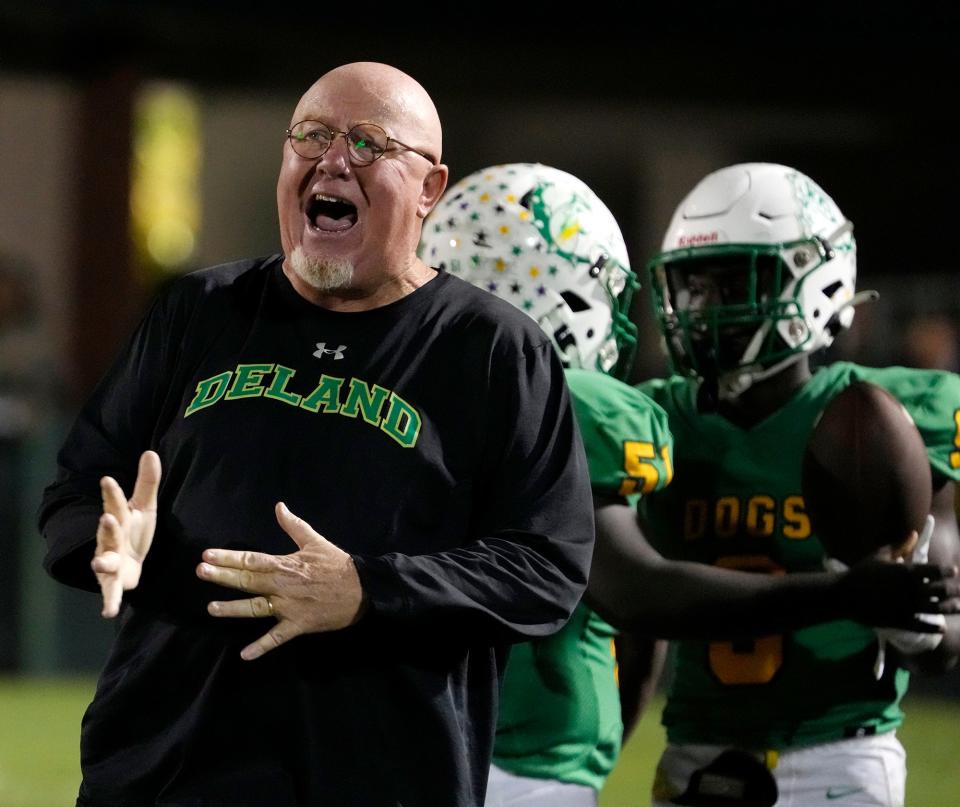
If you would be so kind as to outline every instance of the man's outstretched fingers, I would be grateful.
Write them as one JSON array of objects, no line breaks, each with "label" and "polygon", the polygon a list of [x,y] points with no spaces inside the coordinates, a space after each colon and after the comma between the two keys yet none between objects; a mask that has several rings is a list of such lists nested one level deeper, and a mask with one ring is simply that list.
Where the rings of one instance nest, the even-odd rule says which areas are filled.
[{"label": "man's outstretched fingers", "polygon": [[311,527],[309,523],[292,513],[283,502],[278,502],[275,506],[275,512],[278,522],[283,530],[295,541],[298,547],[302,549],[309,543],[326,540]]},{"label": "man's outstretched fingers", "polygon": [[103,604],[101,615],[106,618],[113,618],[118,614],[123,592],[123,584],[119,572],[123,558],[115,552],[109,551],[94,558],[90,565],[97,577],[101,589]]},{"label": "man's outstretched fingers", "polygon": [[94,557],[91,563],[91,567],[96,574],[116,574],[120,571],[121,565],[121,556],[115,551],[110,550]]},{"label": "man's outstretched fingers", "polygon": [[101,477],[100,483],[104,514],[110,514],[118,520],[122,520],[128,512],[128,507],[127,500],[122,490],[116,480],[108,476]]},{"label": "man's outstretched fingers", "polygon": [[99,518],[96,536],[96,549],[98,555],[106,551],[121,551],[122,534],[122,530],[116,517],[110,513],[104,513]]},{"label": "man's outstretched fingers", "polygon": [[130,504],[140,510],[149,511],[155,511],[157,506],[157,497],[161,476],[161,464],[158,454],[153,451],[145,451],[140,457],[136,482]]},{"label": "man's outstretched fingers", "polygon": [[91,567],[97,576],[103,598],[102,617],[113,618],[118,614],[123,592],[123,586],[120,574],[123,557],[119,554],[121,535],[120,525],[112,515],[105,513],[100,518],[97,531],[97,551],[91,563]]},{"label": "man's outstretched fingers", "polygon": [[109,619],[115,618],[118,615],[123,593],[123,588],[122,583],[118,576],[112,575],[100,581],[101,590],[103,598],[103,607],[101,613],[102,617]]},{"label": "man's outstretched fingers", "polygon": [[197,575],[202,579],[219,585],[249,593],[262,594],[272,590],[266,577],[262,573],[253,572],[248,569],[214,565],[203,561],[197,568]]},{"label": "man's outstretched fingers", "polygon": [[281,621],[267,633],[241,651],[241,658],[248,661],[256,659],[286,642],[298,634],[293,628],[293,622]]},{"label": "man's outstretched fingers", "polygon": [[279,562],[277,556],[245,550],[206,549],[202,554],[202,559],[212,565],[226,569],[243,570],[254,572],[268,572],[277,570]]},{"label": "man's outstretched fingers", "polygon": [[208,604],[208,612],[213,616],[220,617],[263,618],[275,615],[275,608],[270,598],[262,596],[249,599],[222,601],[213,601]]}]

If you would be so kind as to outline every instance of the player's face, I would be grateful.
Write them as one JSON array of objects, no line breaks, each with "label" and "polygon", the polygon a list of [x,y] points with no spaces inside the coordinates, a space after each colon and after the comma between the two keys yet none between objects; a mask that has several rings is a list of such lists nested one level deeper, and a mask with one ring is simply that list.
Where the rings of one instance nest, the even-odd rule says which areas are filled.
[{"label": "player's face", "polygon": [[[296,248],[315,265],[349,266],[350,289],[369,289],[405,271],[412,264],[419,235],[425,185],[430,185],[429,177],[438,170],[429,160],[411,151],[392,149],[370,165],[356,165],[350,161],[346,140],[339,135],[321,157],[312,159],[301,157],[286,140],[277,191],[281,238],[288,268]],[[407,118],[403,87],[386,86],[382,81],[334,72],[319,80],[302,99],[291,119],[291,125],[304,120],[319,120],[333,130],[346,131],[359,123],[374,123],[383,128],[389,136],[429,153],[429,143],[422,144],[418,138],[428,139],[415,121]]]},{"label": "player's face", "polygon": [[748,257],[737,255],[692,260],[674,264],[670,269],[671,296],[675,310],[688,314],[690,346],[699,367],[726,370],[737,366],[756,332],[772,287],[773,265],[758,261],[755,272]]}]

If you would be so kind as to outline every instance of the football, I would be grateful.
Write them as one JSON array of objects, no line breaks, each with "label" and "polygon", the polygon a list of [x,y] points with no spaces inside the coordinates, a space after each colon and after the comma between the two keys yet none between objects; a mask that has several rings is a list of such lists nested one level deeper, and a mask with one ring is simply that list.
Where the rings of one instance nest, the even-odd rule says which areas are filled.
[{"label": "football", "polygon": [[925,445],[912,419],[900,402],[881,386],[857,380],[833,398],[822,411],[810,434],[802,462],[802,492],[813,529],[828,555],[850,565],[883,547],[901,545],[913,530],[921,531],[932,504],[932,476]]}]

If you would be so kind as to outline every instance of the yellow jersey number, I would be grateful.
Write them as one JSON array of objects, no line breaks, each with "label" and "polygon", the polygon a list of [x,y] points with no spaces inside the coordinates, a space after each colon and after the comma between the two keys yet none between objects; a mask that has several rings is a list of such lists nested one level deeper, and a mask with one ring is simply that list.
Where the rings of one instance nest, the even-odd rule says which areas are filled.
[{"label": "yellow jersey number", "polygon": [[954,445],[957,450],[951,452],[950,457],[950,464],[952,469],[960,468],[960,409],[956,409],[954,413],[955,428]]},{"label": "yellow jersey number", "polygon": [[[624,468],[628,478],[622,481],[619,492],[622,497],[638,493],[646,494],[668,485],[673,478],[673,470],[669,447],[665,445],[657,450],[652,442],[638,441],[624,441]],[[655,463],[658,454],[663,466],[663,476]]]},{"label": "yellow jersey number", "polygon": [[[709,664],[714,675],[725,685],[760,684],[770,682],[783,663],[783,635],[772,635],[728,641],[711,642],[709,646]],[[764,556],[741,555],[724,557],[717,560],[716,565],[723,568],[778,575],[785,574],[785,569]]]}]

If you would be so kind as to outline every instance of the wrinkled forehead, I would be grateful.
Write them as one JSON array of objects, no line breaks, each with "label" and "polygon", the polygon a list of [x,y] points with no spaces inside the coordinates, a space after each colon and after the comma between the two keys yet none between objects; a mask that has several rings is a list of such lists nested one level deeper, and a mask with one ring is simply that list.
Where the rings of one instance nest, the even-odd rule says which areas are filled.
[{"label": "wrinkled forehead", "polygon": [[316,119],[342,130],[361,122],[370,122],[379,124],[390,133],[418,131],[421,125],[419,118],[409,99],[401,89],[378,83],[356,79],[347,81],[333,78],[325,78],[315,83],[301,99],[291,119],[291,124],[306,119]]}]

